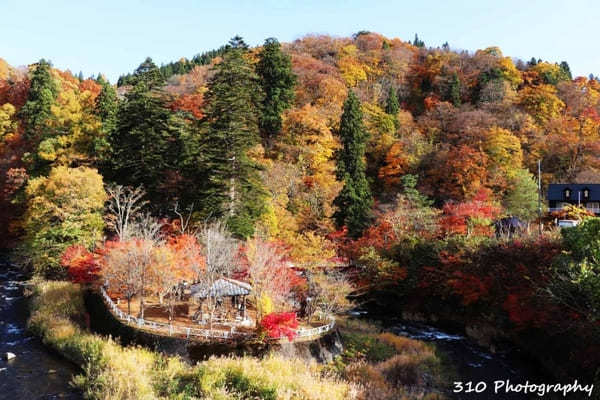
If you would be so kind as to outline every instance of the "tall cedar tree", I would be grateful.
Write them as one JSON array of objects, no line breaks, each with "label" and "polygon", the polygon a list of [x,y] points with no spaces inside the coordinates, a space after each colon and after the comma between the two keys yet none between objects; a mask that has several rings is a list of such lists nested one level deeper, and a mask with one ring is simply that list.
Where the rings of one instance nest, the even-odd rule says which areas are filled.
[{"label": "tall cedar tree", "polygon": [[27,101],[20,111],[20,116],[25,124],[24,132],[26,137],[33,145],[33,155],[29,169],[29,175],[38,176],[47,171],[47,162],[39,158],[37,148],[40,142],[48,136],[51,132],[48,122],[52,117],[51,107],[55,102],[58,95],[58,87],[51,74],[51,63],[42,59],[33,67],[35,68],[32,74],[30,88],[28,94]]},{"label": "tall cedar tree", "polygon": [[395,116],[398,112],[400,107],[399,105],[397,93],[394,87],[390,87],[386,103],[385,110],[387,114]]},{"label": "tall cedar tree", "polygon": [[207,178],[203,192],[205,212],[216,218],[224,217],[230,230],[239,237],[248,237],[254,233],[254,223],[264,210],[265,191],[259,173],[259,166],[249,158],[248,151],[260,142],[258,118],[260,105],[263,98],[258,76],[245,57],[247,47],[241,38],[237,37],[231,41],[222,61],[213,68],[214,74],[209,83],[206,98],[205,121],[208,125],[207,130],[203,135],[201,161],[206,171]]},{"label": "tall cedar tree", "polygon": [[102,134],[95,144],[95,150],[99,157],[103,162],[108,154],[108,139],[116,128],[117,124],[118,101],[116,91],[112,85],[101,76],[99,76],[97,81],[101,86],[101,90],[96,99],[95,106],[95,113],[100,119],[102,123]]},{"label": "tall cedar tree", "polygon": [[385,108],[386,113],[393,117],[394,124],[397,129],[399,125],[397,116],[400,106],[399,107],[398,97],[396,91],[394,87],[390,87],[387,98]]},{"label": "tall cedar tree", "polygon": [[156,66],[149,57],[134,73],[132,81],[134,85],[118,108],[116,127],[109,137],[109,143],[111,154],[111,162],[109,167],[108,176],[118,183],[133,186],[142,186],[146,189],[149,199],[155,204],[165,205],[175,200],[177,188],[176,182],[178,158],[180,153],[180,140],[186,128],[183,119],[167,107],[166,99],[161,89],[165,82]]},{"label": "tall cedar tree", "polygon": [[296,82],[296,76],[292,71],[291,58],[282,52],[280,44],[275,38],[268,38],[265,42],[262,50],[259,55],[259,60],[256,67],[256,71],[260,77],[265,96],[262,105],[262,114],[259,122],[261,130],[265,138],[267,148],[270,148],[273,138],[281,131],[282,125],[282,120],[281,115],[284,110],[290,107],[294,99],[294,89]]},{"label": "tall cedar tree", "polygon": [[369,136],[364,127],[360,102],[354,93],[350,91],[344,105],[340,122],[339,135],[342,146],[337,155],[337,178],[344,181],[344,187],[334,201],[338,209],[334,215],[338,227],[346,226],[351,237],[358,238],[370,222],[373,200],[365,172],[366,168],[364,159],[366,144]]},{"label": "tall cedar tree", "polygon": [[460,93],[461,89],[461,83],[457,73],[455,72],[452,76],[449,87],[448,92],[448,98],[455,107],[459,107],[461,104],[461,97]]}]

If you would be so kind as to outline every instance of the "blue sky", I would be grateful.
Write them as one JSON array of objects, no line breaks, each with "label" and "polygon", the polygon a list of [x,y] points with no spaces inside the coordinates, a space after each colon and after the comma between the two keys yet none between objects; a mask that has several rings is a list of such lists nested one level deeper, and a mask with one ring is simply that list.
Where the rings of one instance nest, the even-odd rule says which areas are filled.
[{"label": "blue sky", "polygon": [[360,30],[376,31],[389,37],[412,39],[416,33],[430,46],[439,46],[447,41],[452,48],[474,50],[495,45],[500,47],[505,55],[529,60],[532,56],[553,62],[568,61],[575,75],[600,74],[600,2],[596,0],[567,0],[435,1],[413,0],[409,1],[351,0],[340,1],[242,0],[193,1],[189,0],[105,0],[53,1],[0,0],[0,56],[12,65],[24,65],[42,58],[51,59],[56,67],[90,75],[103,71],[113,82],[121,74],[132,70],[147,56],[151,56],[158,64],[192,56],[203,51],[219,47],[236,34],[241,34],[251,46],[259,44],[267,37],[276,37],[281,41],[291,41],[308,33],[325,33],[337,36],[348,36]]}]

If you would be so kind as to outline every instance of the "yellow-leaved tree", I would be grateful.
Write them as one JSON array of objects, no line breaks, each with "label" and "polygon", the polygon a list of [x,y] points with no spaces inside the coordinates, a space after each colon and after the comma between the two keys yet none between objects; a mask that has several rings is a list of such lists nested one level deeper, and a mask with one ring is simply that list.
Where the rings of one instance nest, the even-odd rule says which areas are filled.
[{"label": "yellow-leaved tree", "polygon": [[102,177],[96,170],[84,167],[74,168],[60,166],[51,169],[49,176],[31,179],[26,186],[27,209],[24,219],[25,238],[24,236],[23,254],[32,265],[36,273],[51,278],[63,278],[66,272],[60,264],[60,258],[64,250],[72,244],[80,244],[91,249],[101,238],[104,225],[102,213],[106,197]]},{"label": "yellow-leaved tree", "polygon": [[53,134],[41,141],[38,150],[38,157],[54,166],[58,165],[75,166],[88,164],[93,160],[95,152],[95,145],[102,133],[100,119],[94,113],[94,99],[97,94],[95,88],[80,87],[79,82],[74,80],[71,76],[54,71],[54,76],[61,89],[55,103],[50,108],[52,117],[48,121],[49,128]]}]

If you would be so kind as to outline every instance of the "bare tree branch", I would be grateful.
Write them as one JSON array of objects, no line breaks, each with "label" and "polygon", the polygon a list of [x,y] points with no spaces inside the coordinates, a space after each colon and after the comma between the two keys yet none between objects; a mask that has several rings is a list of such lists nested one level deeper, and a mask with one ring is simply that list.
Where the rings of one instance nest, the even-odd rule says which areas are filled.
[{"label": "bare tree branch", "polygon": [[108,210],[107,217],[109,226],[111,226],[121,241],[126,240],[132,236],[130,230],[130,223],[137,218],[138,214],[148,202],[142,199],[146,193],[141,187],[132,188],[119,185],[106,186],[106,190],[109,195]]}]

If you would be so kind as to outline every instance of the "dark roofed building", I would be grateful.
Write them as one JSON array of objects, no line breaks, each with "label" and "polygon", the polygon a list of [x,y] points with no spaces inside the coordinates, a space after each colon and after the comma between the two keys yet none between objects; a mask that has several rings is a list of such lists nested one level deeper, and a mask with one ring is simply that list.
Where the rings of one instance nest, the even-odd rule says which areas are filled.
[{"label": "dark roofed building", "polygon": [[[198,302],[200,306],[192,318],[194,320],[203,320],[207,314],[203,309],[204,300],[208,298],[214,299],[217,310],[216,314],[217,319],[225,319],[233,313],[233,316],[246,320],[246,296],[250,294],[251,290],[251,284],[228,278],[221,278],[217,280],[208,288],[200,284],[193,284],[190,289],[191,298]],[[230,304],[228,305],[224,298],[230,298]]]},{"label": "dark roofed building", "polygon": [[251,290],[251,286],[247,283],[227,278],[220,278],[214,282],[212,286],[209,289],[204,287],[200,284],[195,284],[191,286],[191,296],[196,299],[203,299],[209,297],[219,298],[223,297],[244,296],[248,295]]},{"label": "dark roofed building", "polygon": [[552,211],[557,211],[570,204],[584,207],[595,214],[600,216],[600,184],[549,184],[547,195],[549,210]]}]

